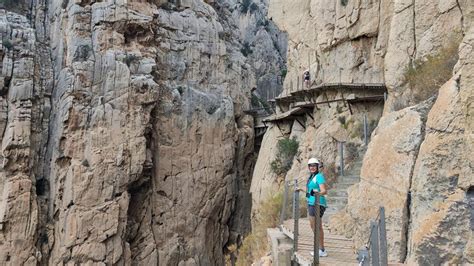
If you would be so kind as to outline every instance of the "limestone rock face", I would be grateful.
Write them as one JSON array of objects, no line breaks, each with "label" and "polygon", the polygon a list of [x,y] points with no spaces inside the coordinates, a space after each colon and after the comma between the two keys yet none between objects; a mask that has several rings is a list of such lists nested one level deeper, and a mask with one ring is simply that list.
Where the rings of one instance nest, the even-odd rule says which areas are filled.
[{"label": "limestone rock face", "polygon": [[0,173],[0,193],[1,197],[0,206],[0,264],[12,263],[10,265],[35,265],[40,261],[34,239],[38,237],[37,230],[39,223],[39,209],[35,183],[35,176],[31,174],[32,160],[39,158],[36,154],[39,150],[37,138],[41,134],[37,131],[45,128],[33,121],[41,120],[40,106],[49,100],[45,99],[38,100],[38,96],[44,96],[42,90],[43,86],[34,87],[33,84],[39,83],[35,71],[35,60],[39,60],[35,54],[36,44],[34,31],[26,17],[0,9],[0,32],[4,37],[0,52],[2,59],[0,83],[2,88],[0,126],[3,133],[2,140],[1,155],[2,165]]},{"label": "limestone rock face", "polygon": [[[267,91],[278,90],[278,79],[286,49],[284,38],[272,22],[249,29],[240,23],[241,18],[252,17],[248,24],[264,18],[266,2],[262,1],[253,14],[241,12],[238,1],[34,1],[29,11],[30,18],[0,9],[0,31],[5,37],[0,52],[2,60],[0,83],[0,126],[3,131],[0,179],[0,265],[71,265],[75,264],[106,265],[223,265],[225,246],[240,241],[241,235],[250,230],[250,175],[254,163],[253,118],[243,113],[250,107],[250,89],[257,84]],[[253,53],[243,54],[244,43],[251,40]]]},{"label": "limestone rock face", "polygon": [[276,158],[277,150],[278,140],[282,138],[282,134],[276,126],[268,128],[264,136],[257,161],[255,165],[253,176],[260,175],[260,178],[253,178],[251,185],[250,192],[252,195],[252,208],[256,211],[260,203],[267,198],[269,198],[280,187],[283,180],[279,179],[272,171],[270,162]]},{"label": "limestone rock face", "polygon": [[[472,75],[471,60],[461,51],[458,66],[459,72],[449,81],[440,88],[438,97],[432,108],[423,107],[424,112],[429,111],[427,116],[416,123],[403,122],[399,128],[388,128],[383,126],[387,119],[403,112],[407,109],[383,116],[364,159],[360,183],[349,189],[349,203],[345,212],[337,215],[332,225],[335,230],[353,236],[361,246],[368,236],[368,220],[376,218],[378,205],[386,208],[389,251],[389,259],[396,261],[406,261],[410,264],[459,264],[472,263],[472,206],[470,195],[474,181],[472,174],[472,131],[467,129],[471,124],[470,114],[464,109],[470,105],[466,100],[472,97],[471,85],[465,84],[463,78],[469,80]],[[471,47],[472,40],[467,33],[460,50]],[[390,147],[399,147],[395,157],[387,153],[394,153]],[[416,130],[417,134],[408,134],[402,129]],[[383,136],[387,136],[383,141],[379,141]]]},{"label": "limestone rock face", "polygon": [[[302,87],[302,74],[305,69],[309,69],[311,75],[316,83],[345,82],[385,83],[390,93],[397,96],[404,91],[403,77],[407,64],[413,60],[438,51],[446,43],[460,35],[463,18],[461,6],[455,1],[424,0],[420,1],[404,0],[382,1],[348,1],[344,6],[342,1],[319,0],[315,1],[306,0],[288,1],[275,0],[270,3],[269,14],[280,28],[288,33],[289,42],[288,53],[288,75],[284,86],[286,91],[293,91]],[[391,109],[394,99],[390,99],[387,106]]]},{"label": "limestone rock face", "polygon": [[[269,15],[280,28],[288,33],[288,73],[284,83],[283,96],[302,88],[302,72],[308,68],[314,83],[386,83],[388,94],[383,115],[371,138],[362,166],[360,183],[348,189],[349,200],[346,210],[331,218],[331,229],[354,238],[358,245],[365,244],[368,238],[369,220],[375,218],[380,204],[386,208],[390,260],[418,264],[472,264],[472,213],[473,177],[472,90],[473,5],[469,1],[407,0],[379,1],[350,1],[305,0],[289,1],[275,0],[270,3]],[[350,141],[360,145],[352,135],[355,124],[348,125],[344,123],[344,130],[337,126],[342,116],[357,123],[357,111],[347,114],[343,106],[332,103],[325,106],[319,104],[310,118],[305,115],[306,127],[303,133],[297,133],[300,143],[299,154],[293,162],[293,166],[285,178],[290,179],[306,175],[305,161],[310,156],[320,157],[324,162],[338,162],[336,141]],[[408,67],[416,60],[421,60],[442,50],[446,46],[461,39],[459,61],[453,71],[453,78],[440,89],[438,96],[420,103],[414,101],[404,76]],[[378,110],[361,110],[375,117]],[[254,179],[268,177],[254,172]],[[325,99],[334,100],[338,95],[330,95]],[[294,134],[290,129],[285,136]]]},{"label": "limestone rock face", "polygon": [[[356,236],[358,246],[362,246],[368,240],[369,230],[369,221],[377,216],[379,206],[385,206],[387,225],[387,236],[389,245],[388,250],[390,255],[389,260],[396,261],[404,256],[406,241],[406,235],[408,223],[407,195],[410,190],[410,176],[416,160],[419,147],[424,137],[423,130],[424,122],[431,103],[427,102],[415,108],[409,108],[388,114],[381,119],[370,143],[364,158],[360,183],[351,187],[349,191],[349,201],[344,219],[350,219],[339,225],[342,221],[335,222],[333,228],[340,232],[348,230]],[[340,228],[346,226],[350,228]]]},{"label": "limestone rock face", "polygon": [[[465,188],[459,186],[459,179],[463,177],[461,171],[465,154],[457,152],[463,150],[464,143],[464,125],[459,93],[459,77],[455,77],[440,89],[438,99],[429,114],[426,126],[426,136],[420,148],[412,179],[410,213],[411,221],[410,236],[409,259],[419,264],[438,264],[446,262],[455,263],[464,263],[462,253],[466,245],[468,238],[459,236],[467,236],[472,233],[469,222],[470,218],[469,202],[467,200]],[[444,252],[448,249],[452,252]]]}]

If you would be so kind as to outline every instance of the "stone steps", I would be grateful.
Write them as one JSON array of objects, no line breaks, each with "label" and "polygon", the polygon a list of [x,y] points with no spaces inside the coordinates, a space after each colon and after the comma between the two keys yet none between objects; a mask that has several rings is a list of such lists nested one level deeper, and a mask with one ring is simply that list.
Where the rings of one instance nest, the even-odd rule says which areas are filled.
[{"label": "stone steps", "polygon": [[327,197],[327,201],[328,207],[323,218],[323,222],[327,224],[332,216],[333,215],[344,209],[347,204],[348,200],[348,194],[347,189],[351,186],[358,183],[360,180],[360,173],[362,166],[362,158],[361,160],[353,163],[350,168],[346,171],[344,176],[338,176],[333,186],[329,189]]},{"label": "stone steps", "polygon": [[348,199],[348,195],[347,188],[359,182],[360,178],[358,177],[360,176],[351,175],[345,176],[338,177],[338,181],[334,184],[333,188],[329,189],[327,197],[327,201],[329,207],[327,211],[328,216],[329,216],[344,208],[347,203]]},{"label": "stone steps", "polygon": [[346,189],[332,189],[327,193],[328,197],[346,197],[348,196],[347,191]]},{"label": "stone steps", "polygon": [[343,205],[347,204],[348,198],[347,196],[341,196],[337,197],[329,197],[326,199],[327,203],[329,206],[334,205]]},{"label": "stone steps", "polygon": [[340,189],[347,190],[347,188],[348,188],[356,183],[358,183],[358,181],[356,182],[344,182],[336,183],[332,189],[330,190],[336,190]]},{"label": "stone steps", "polygon": [[337,178],[337,182],[340,183],[356,183],[360,181],[360,177],[357,175],[344,175],[346,176],[341,176]]}]

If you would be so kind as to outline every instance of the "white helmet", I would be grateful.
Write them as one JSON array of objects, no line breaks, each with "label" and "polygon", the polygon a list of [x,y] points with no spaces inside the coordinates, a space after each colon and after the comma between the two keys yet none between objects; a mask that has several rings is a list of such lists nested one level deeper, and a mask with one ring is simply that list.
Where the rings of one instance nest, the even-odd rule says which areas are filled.
[{"label": "white helmet", "polygon": [[319,160],[313,157],[314,158],[310,158],[308,161],[308,165],[313,164],[318,164],[319,165],[320,164]]}]

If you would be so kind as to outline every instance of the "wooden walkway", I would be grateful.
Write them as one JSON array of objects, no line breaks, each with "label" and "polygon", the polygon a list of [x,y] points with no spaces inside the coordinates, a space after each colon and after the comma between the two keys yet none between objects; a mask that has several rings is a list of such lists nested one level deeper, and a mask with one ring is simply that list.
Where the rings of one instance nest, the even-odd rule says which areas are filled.
[{"label": "wooden walkway", "polygon": [[[320,257],[320,265],[358,265],[356,258],[357,257],[353,243],[353,241],[344,237],[330,234],[327,230],[324,230],[325,238],[325,248],[328,253],[328,257]],[[312,265],[313,258],[310,254],[313,249],[313,245],[314,237],[307,218],[301,218],[299,221],[298,250],[295,257],[300,265]],[[282,225],[282,232],[292,239],[293,239],[294,220],[286,220]]]}]

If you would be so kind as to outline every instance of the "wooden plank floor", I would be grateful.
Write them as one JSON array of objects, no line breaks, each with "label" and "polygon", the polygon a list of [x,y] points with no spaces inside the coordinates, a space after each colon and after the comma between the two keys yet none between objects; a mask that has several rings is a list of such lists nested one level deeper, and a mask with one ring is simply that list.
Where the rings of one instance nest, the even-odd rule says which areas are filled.
[{"label": "wooden plank floor", "polygon": [[[320,265],[358,265],[356,258],[357,257],[353,243],[353,241],[344,237],[330,234],[327,230],[324,230],[325,238],[325,248],[328,253],[328,257],[320,257]],[[311,229],[307,218],[303,218],[299,220],[299,232],[298,251],[296,255],[298,262],[302,265],[311,265],[313,260],[313,259],[309,252],[313,251],[313,233]],[[283,232],[293,240],[294,220],[290,220],[286,220],[282,225]]]}]

